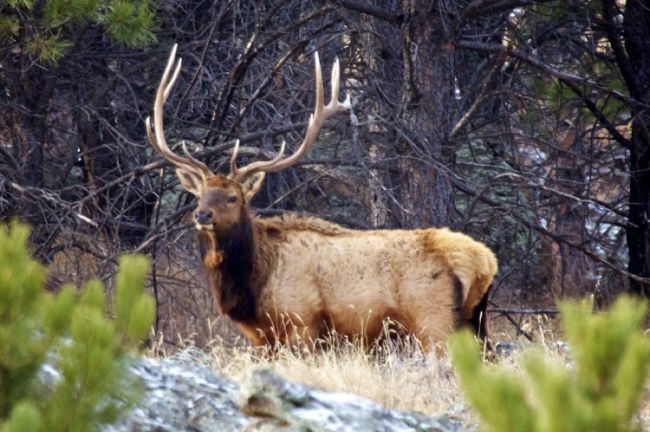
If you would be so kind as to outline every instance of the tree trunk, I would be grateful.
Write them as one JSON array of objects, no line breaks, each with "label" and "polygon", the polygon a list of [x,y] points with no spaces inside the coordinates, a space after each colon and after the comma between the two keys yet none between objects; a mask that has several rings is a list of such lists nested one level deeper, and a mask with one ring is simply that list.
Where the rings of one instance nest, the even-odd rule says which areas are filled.
[{"label": "tree trunk", "polygon": [[[637,108],[634,113],[630,152],[630,172],[629,217],[627,232],[629,259],[628,269],[631,274],[646,279],[650,278],[650,155],[650,110]],[[631,96],[637,101],[645,106],[650,105],[650,0],[629,0],[626,5],[624,25],[626,48],[630,65],[634,76],[634,82],[630,89]],[[650,285],[631,277],[630,288],[633,293],[650,297]]]},{"label": "tree trunk", "polygon": [[[583,252],[560,241],[556,246],[557,255],[552,257],[555,262],[552,271],[549,275],[549,285],[556,298],[572,297],[577,298],[585,297],[594,287],[593,270],[591,264]],[[583,155],[583,131],[579,119],[575,119],[576,126],[558,127],[554,137],[554,141],[560,150],[555,166],[550,175],[557,184],[557,188],[568,196],[581,197],[585,196],[585,177],[582,163],[573,155]],[[585,224],[587,217],[587,208],[577,203],[576,200],[557,195],[552,197],[555,202],[549,221],[549,230],[558,234],[564,239],[576,244],[584,245],[588,244],[588,234]]]},{"label": "tree trunk", "polygon": [[[386,79],[380,84],[376,82],[365,82],[370,94],[364,104],[363,111],[371,116],[384,117],[382,110],[382,93],[388,94],[389,99],[399,99],[399,84],[395,85],[395,80],[389,76],[401,67],[401,57],[393,48],[399,44],[397,32],[392,25],[381,20],[374,19],[365,15],[361,15],[362,27],[371,30],[363,32],[359,35],[360,48],[359,55],[367,69],[367,73],[362,73],[359,79],[366,80],[368,76],[379,76]],[[391,217],[387,185],[391,183],[390,170],[377,168],[376,165],[384,163],[394,152],[393,145],[397,140],[393,129],[386,126],[383,122],[378,121],[369,123],[367,136],[363,138],[367,143],[367,158],[372,166],[367,170],[368,193],[364,195],[365,205],[369,210],[370,227],[379,228],[394,226],[395,221]]]},{"label": "tree trunk", "polygon": [[454,149],[446,144],[446,137],[453,126],[453,110],[449,106],[454,100],[454,61],[455,53],[450,44],[446,44],[444,16],[429,1],[415,0],[404,0],[402,4],[406,22],[402,29],[405,86],[403,96],[406,112],[404,118],[410,129],[418,134],[403,148],[405,157],[401,160],[400,169],[406,187],[403,192],[402,200],[407,210],[404,225],[410,227],[441,226],[449,224],[453,207],[452,188],[445,169],[453,161]]}]

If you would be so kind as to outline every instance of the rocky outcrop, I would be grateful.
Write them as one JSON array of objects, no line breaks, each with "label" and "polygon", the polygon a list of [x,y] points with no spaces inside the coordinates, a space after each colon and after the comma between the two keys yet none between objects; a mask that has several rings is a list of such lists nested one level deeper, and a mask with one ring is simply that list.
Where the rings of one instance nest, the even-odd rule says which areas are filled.
[{"label": "rocky outcrop", "polygon": [[191,431],[195,432],[254,431],[425,431],[462,432],[460,420],[444,416],[433,418],[420,414],[387,409],[367,399],[350,394],[332,393],[288,381],[267,369],[255,370],[240,384],[215,373],[198,361],[194,351],[186,351],[175,356],[160,360],[144,358],[132,367],[133,373],[143,381],[144,390],[140,404],[129,412],[116,424],[105,428],[107,432],[142,432]]}]

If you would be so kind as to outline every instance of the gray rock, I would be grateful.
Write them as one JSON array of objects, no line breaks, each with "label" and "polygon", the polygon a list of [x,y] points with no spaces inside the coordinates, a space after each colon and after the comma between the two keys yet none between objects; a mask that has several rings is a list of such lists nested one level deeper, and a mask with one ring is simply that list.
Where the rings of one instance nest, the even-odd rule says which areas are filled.
[{"label": "gray rock", "polygon": [[107,432],[142,432],[191,431],[195,432],[232,431],[423,431],[462,432],[461,421],[451,416],[430,417],[420,414],[387,409],[369,400],[356,395],[328,392],[288,381],[268,369],[253,370],[241,385],[212,371],[200,362],[200,352],[190,349],[170,358],[158,360],[145,358],[138,361],[132,368],[134,374],[143,381],[144,391],[140,404],[123,416],[117,424],[103,428]]}]

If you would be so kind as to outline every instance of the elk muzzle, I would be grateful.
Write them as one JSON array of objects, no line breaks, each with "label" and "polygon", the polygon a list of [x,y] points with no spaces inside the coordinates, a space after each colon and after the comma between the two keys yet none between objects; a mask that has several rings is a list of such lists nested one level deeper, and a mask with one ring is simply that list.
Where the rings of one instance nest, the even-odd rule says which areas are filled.
[{"label": "elk muzzle", "polygon": [[195,225],[198,230],[205,230],[213,228],[213,213],[211,209],[200,208],[195,211],[194,216]]}]

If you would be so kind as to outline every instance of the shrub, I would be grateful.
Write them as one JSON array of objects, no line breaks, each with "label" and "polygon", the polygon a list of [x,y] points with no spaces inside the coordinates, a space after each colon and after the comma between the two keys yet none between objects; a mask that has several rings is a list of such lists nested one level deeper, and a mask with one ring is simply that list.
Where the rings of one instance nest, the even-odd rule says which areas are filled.
[{"label": "shrub", "polygon": [[28,246],[29,229],[15,223],[9,228],[0,226],[0,432],[17,431],[88,431],[115,420],[119,412],[128,408],[135,400],[137,389],[129,379],[128,368],[129,354],[148,333],[154,314],[154,300],[143,290],[148,264],[144,257],[126,256],[121,259],[116,280],[115,302],[112,308],[114,320],[109,319],[102,284],[96,281],[89,282],[79,296],[72,285],[66,286],[56,295],[43,291],[46,275],[45,268],[29,257]]},{"label": "shrub", "polygon": [[455,335],[450,342],[454,364],[467,397],[481,418],[487,431],[531,431],[548,432],[571,431],[641,431],[636,417],[650,365],[650,343],[640,331],[646,314],[646,304],[637,299],[625,297],[618,300],[610,311],[597,314],[590,313],[590,306],[584,303],[566,302],[561,305],[562,320],[572,359],[571,363],[550,360],[540,349],[534,349],[523,354],[521,358],[522,374],[516,374],[498,365],[482,365],[475,341],[467,334]]},{"label": "shrub", "polygon": [[157,26],[154,10],[156,5],[149,0],[6,0],[0,3],[0,45],[14,53],[27,54],[31,60],[37,60],[44,63],[55,64],[73,48],[78,39],[79,33],[93,27],[102,27],[110,38],[130,47],[143,47],[155,41],[154,31]]}]

